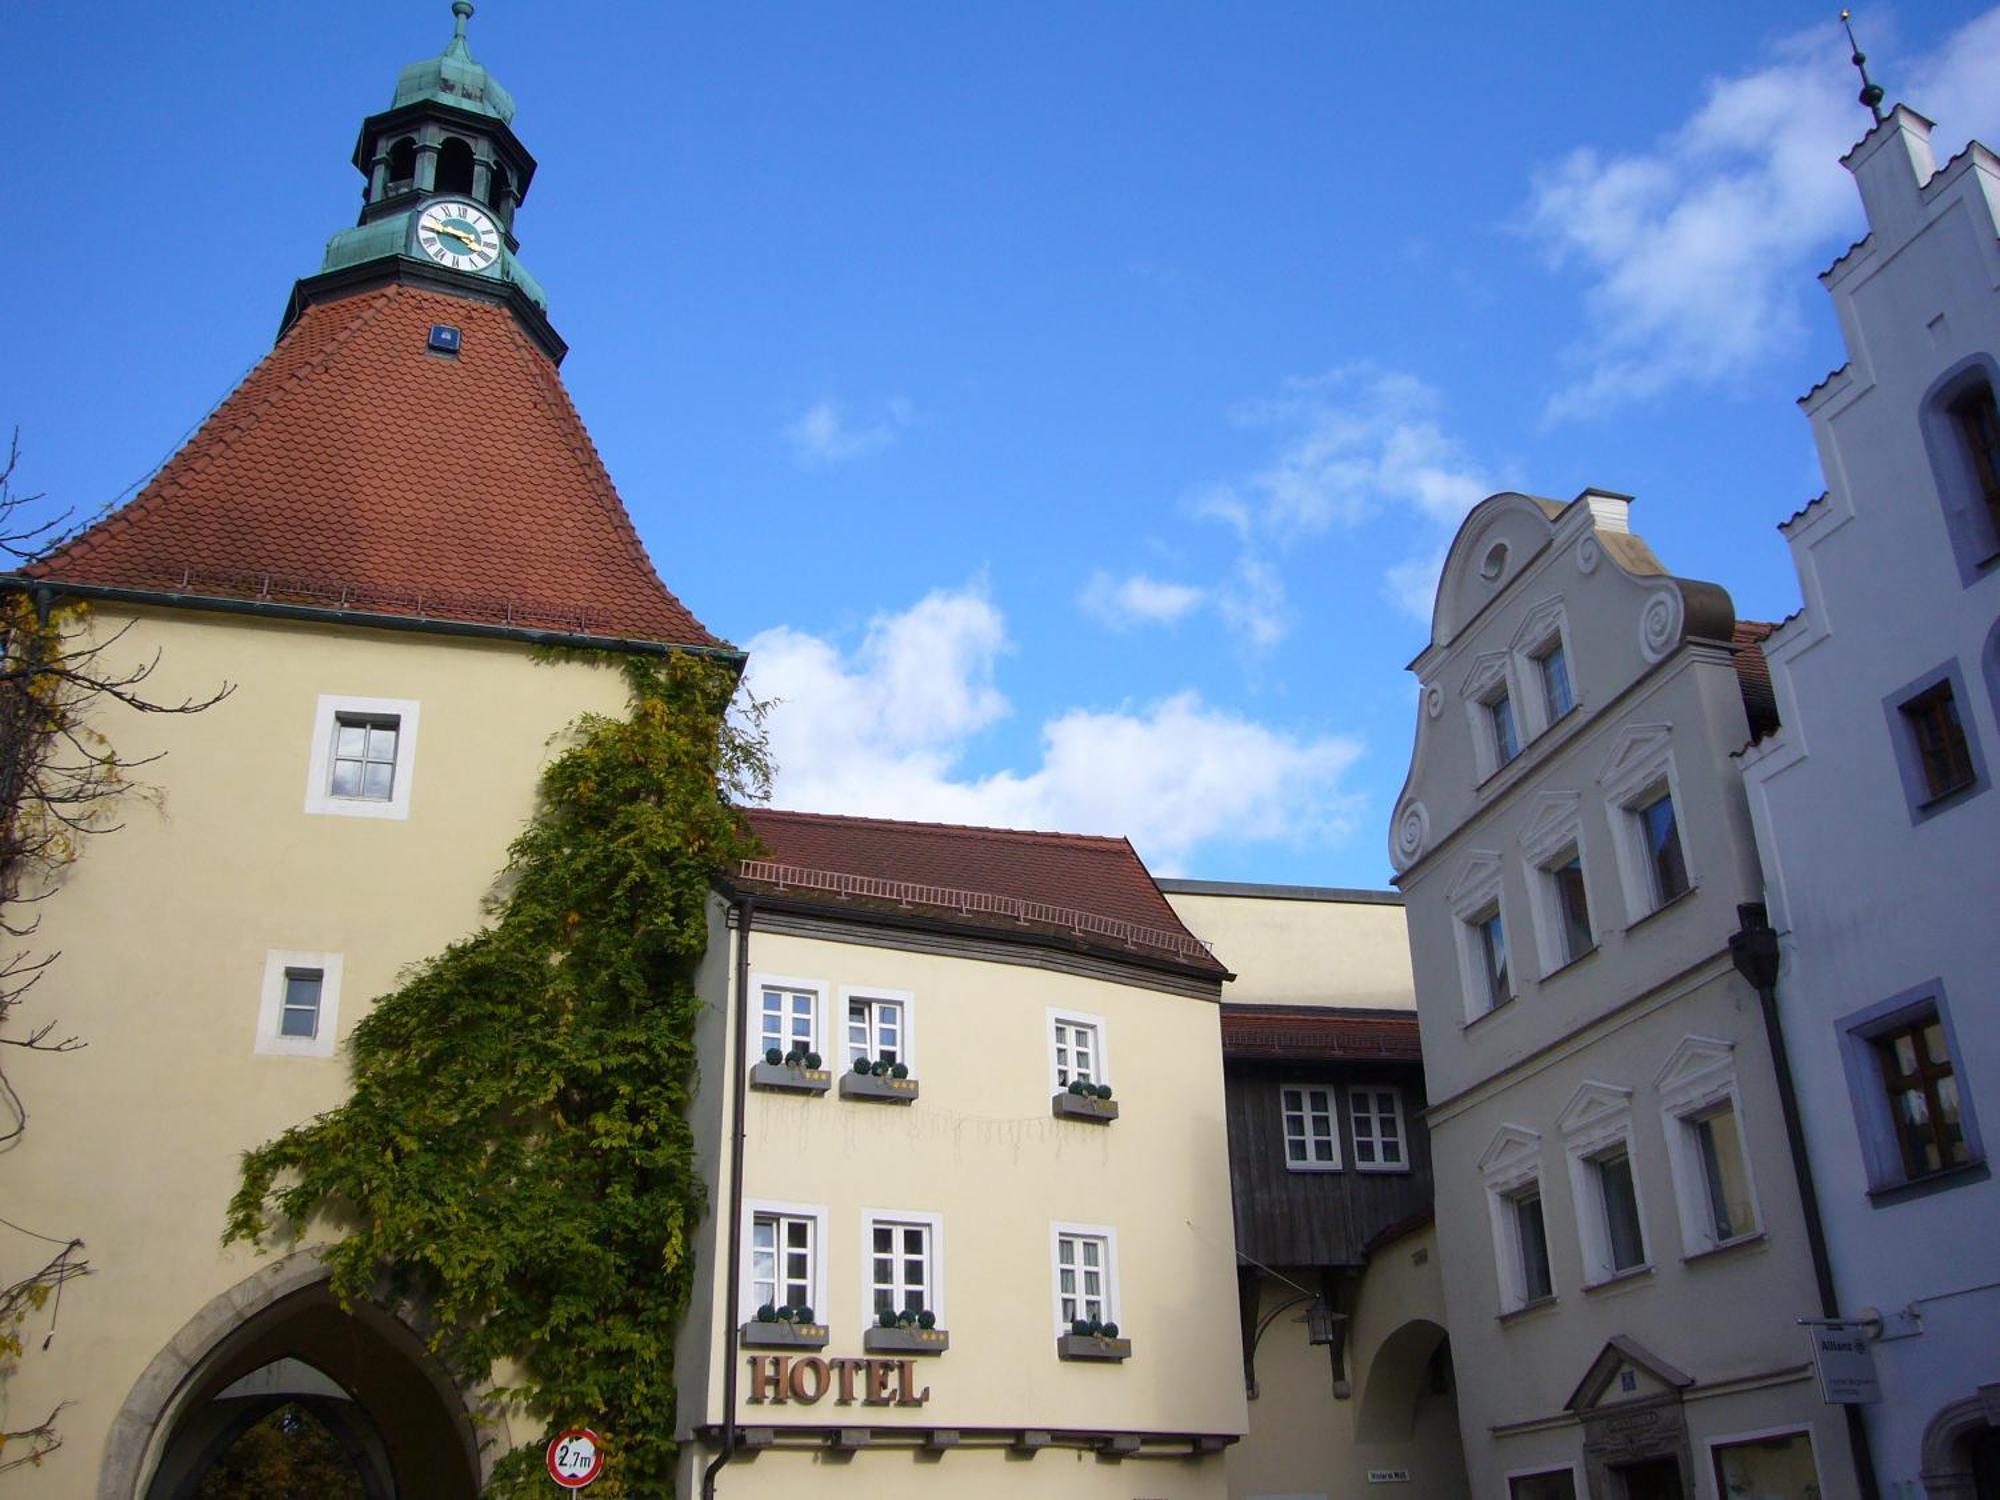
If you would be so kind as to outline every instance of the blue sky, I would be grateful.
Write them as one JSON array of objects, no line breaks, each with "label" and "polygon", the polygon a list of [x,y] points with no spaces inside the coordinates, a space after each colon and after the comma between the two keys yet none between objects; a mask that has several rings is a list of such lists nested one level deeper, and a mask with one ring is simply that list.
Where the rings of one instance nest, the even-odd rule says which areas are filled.
[{"label": "blue sky", "polygon": [[[1406,766],[1429,571],[1466,506],[1499,487],[1567,498],[1588,484],[1635,494],[1634,523],[1676,573],[1724,583],[1745,617],[1780,618],[1798,594],[1775,524],[1823,487],[1796,397],[1845,357],[1815,274],[1861,231],[1858,203],[1837,157],[1867,125],[1829,4],[563,6],[484,0],[472,48],[518,98],[516,129],[542,166],[515,228],[572,351],[563,372],[664,578],[710,627],[753,650],[752,682],[773,697],[780,805],[1129,834],[1158,871],[1231,879],[1381,885],[1386,820]],[[288,291],[359,205],[352,140],[406,61],[440,51],[451,30],[444,0],[348,0],[340,5],[16,5],[8,16],[6,308],[0,420],[22,429],[21,484],[89,512],[140,481],[268,348]],[[1877,80],[1938,121],[1941,147],[2000,138],[2000,9],[1908,0],[1857,15]]]}]

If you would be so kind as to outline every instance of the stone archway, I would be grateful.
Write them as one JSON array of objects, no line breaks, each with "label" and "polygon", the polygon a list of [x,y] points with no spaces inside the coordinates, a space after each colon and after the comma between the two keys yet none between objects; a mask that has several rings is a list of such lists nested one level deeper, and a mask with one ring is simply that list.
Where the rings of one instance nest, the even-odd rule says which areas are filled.
[{"label": "stone archway", "polygon": [[1407,1477],[1402,1492],[1418,1500],[1456,1500],[1468,1493],[1450,1344],[1443,1326],[1427,1319],[1410,1319],[1395,1329],[1375,1348],[1360,1379],[1354,1431],[1355,1455],[1359,1468],[1401,1470]]},{"label": "stone archway", "polygon": [[1446,1348],[1446,1329],[1424,1318],[1403,1323],[1382,1342],[1373,1355],[1361,1391],[1361,1400],[1357,1415],[1356,1440],[1362,1444],[1408,1442],[1414,1433],[1418,1405],[1433,1377],[1434,1363],[1441,1348]]},{"label": "stone archway", "polygon": [[2000,1455],[1993,1450],[2000,1441],[2000,1382],[1979,1387],[1973,1396],[1942,1408],[1926,1427],[1921,1444],[1921,1480],[1927,1500],[2000,1500]]},{"label": "stone archway", "polygon": [[[488,1470],[491,1453],[483,1453],[466,1401],[406,1321],[378,1305],[342,1310],[326,1285],[328,1273],[314,1252],[301,1252],[269,1266],[212,1301],[187,1323],[138,1379],[110,1430],[97,1500],[181,1500],[257,1412],[271,1410],[270,1395],[319,1402],[313,1407],[350,1452],[380,1500],[473,1500]],[[312,1375],[326,1384],[312,1389]]]}]

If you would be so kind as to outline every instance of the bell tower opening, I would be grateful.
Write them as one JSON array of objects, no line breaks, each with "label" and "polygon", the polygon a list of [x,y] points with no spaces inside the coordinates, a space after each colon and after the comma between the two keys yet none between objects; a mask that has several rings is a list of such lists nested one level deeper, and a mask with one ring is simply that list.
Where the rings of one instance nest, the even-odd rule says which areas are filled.
[{"label": "bell tower opening", "polygon": [[436,191],[441,194],[472,195],[474,186],[474,155],[471,147],[463,138],[452,136],[446,138],[438,154],[435,184]]}]

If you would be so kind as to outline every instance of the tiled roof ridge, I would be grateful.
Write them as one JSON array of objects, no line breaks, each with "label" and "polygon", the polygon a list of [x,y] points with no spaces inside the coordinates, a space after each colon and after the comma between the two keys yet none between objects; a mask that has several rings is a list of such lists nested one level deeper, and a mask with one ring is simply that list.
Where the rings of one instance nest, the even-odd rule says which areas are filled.
[{"label": "tiled roof ridge", "polygon": [[959,824],[920,820],[891,819],[875,816],[814,812],[766,807],[745,809],[750,815],[788,818],[811,822],[869,826],[957,835],[993,836],[1070,847],[1085,845],[1130,851],[1136,861],[1138,856],[1125,836],[1070,833],[1060,831],[1008,828],[989,825]]},{"label": "tiled roof ridge", "polygon": [[[218,450],[226,453],[276,409],[282,399],[302,388],[309,377],[325,374],[355,335],[377,318],[403,288],[391,287],[389,297],[354,300],[360,304],[320,350],[299,360],[293,369],[273,376],[272,367],[287,350],[287,339],[281,338],[226,395],[144,484],[136,496],[49,553],[24,572],[39,573],[53,568],[59,561],[86,561],[99,544],[137,525],[183,486],[185,469],[201,470],[214,463]],[[255,388],[257,393],[250,402],[239,404],[236,398]]]},{"label": "tiled roof ridge", "polygon": [[1380,1021],[1414,1027],[1419,1023],[1416,1010],[1401,1007],[1326,1005],[1280,1002],[1238,1001],[1225,999],[1221,1004],[1225,1016],[1323,1019]]},{"label": "tiled roof ridge", "polygon": [[[559,377],[554,364],[524,339],[515,341],[516,358],[526,361],[538,395],[566,437],[585,483],[609,519],[632,560],[666,592],[674,604],[693,621],[692,614],[666,585],[639,535],[583,419]],[[721,644],[721,638],[694,621],[711,642]]]}]

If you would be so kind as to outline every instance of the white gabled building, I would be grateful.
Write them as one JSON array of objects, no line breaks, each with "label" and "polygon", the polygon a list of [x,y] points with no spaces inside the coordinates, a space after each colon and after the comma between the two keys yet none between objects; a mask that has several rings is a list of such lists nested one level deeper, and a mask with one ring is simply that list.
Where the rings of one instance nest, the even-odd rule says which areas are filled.
[{"label": "white gabled building", "polygon": [[1991,1180],[1980,1120],[2000,1130],[2000,799],[1991,784],[2000,749],[2000,461],[2000,160],[1976,142],[1940,168],[1933,163],[1929,121],[1899,106],[1847,155],[1869,220],[1868,234],[1824,274],[1851,357],[1800,401],[1815,434],[1828,491],[1785,524],[1805,604],[1765,645],[1785,727],[1741,758],[1775,924],[1782,936],[1779,995],[1843,1313],[1880,1312],[1874,1356],[1884,1399],[1865,1411],[1885,1496],[2000,1496],[2000,1189]]}]

